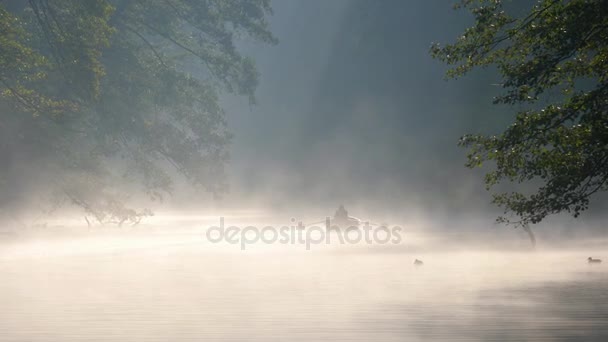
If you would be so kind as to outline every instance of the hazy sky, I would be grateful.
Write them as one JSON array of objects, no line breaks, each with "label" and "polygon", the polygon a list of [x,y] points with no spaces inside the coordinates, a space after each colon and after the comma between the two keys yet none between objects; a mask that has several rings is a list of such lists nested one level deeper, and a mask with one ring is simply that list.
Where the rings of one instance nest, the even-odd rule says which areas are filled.
[{"label": "hazy sky", "polygon": [[[464,151],[456,147],[457,138],[469,128],[485,125],[481,112],[492,110],[490,97],[481,98],[478,94],[491,92],[491,80],[446,82],[443,77],[445,66],[429,57],[429,48],[432,41],[448,42],[469,22],[466,13],[452,11],[451,1],[385,1],[377,2],[349,0],[318,1],[275,1],[272,29],[281,41],[276,47],[250,47],[262,74],[257,106],[249,107],[245,102],[229,103],[228,110],[231,128],[235,135],[232,153],[232,191],[239,194],[268,194],[279,198],[296,193],[306,199],[322,196],[321,203],[361,197],[414,201],[423,203],[441,192],[448,198],[467,196],[481,185],[480,180],[462,167]],[[453,182],[459,182],[458,188],[445,187]],[[473,118],[483,119],[474,124]]]},{"label": "hazy sky", "polygon": [[476,72],[463,79],[446,81],[444,77],[446,66],[430,57],[429,48],[432,42],[452,42],[473,19],[466,12],[453,10],[451,0],[434,1],[366,0],[273,1],[275,13],[271,19],[272,30],[280,41],[276,47],[246,45],[247,51],[256,58],[262,81],[257,92],[258,105],[250,107],[245,100],[226,99],[230,128],[235,135],[232,149],[230,201],[254,202],[259,199],[276,208],[294,207],[301,204],[311,207],[336,206],[341,203],[359,210],[384,208],[388,211],[400,211],[405,215],[420,215],[419,211],[439,217],[466,217],[483,213],[490,220],[499,212],[489,204],[490,196],[484,189],[482,172],[464,168],[466,150],[457,147],[458,138],[465,133],[490,133],[498,131],[512,120],[512,111],[492,105],[492,98],[500,89],[494,85],[500,81],[492,70]]}]

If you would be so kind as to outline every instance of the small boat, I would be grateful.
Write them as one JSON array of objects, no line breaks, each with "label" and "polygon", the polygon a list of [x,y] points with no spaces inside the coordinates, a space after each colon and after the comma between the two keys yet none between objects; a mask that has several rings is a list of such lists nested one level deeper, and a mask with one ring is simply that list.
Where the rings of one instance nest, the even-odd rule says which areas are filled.
[{"label": "small boat", "polygon": [[592,264],[596,264],[596,263],[598,264],[602,262],[602,260],[600,259],[594,259],[591,257],[588,258],[588,263]]},{"label": "small boat", "polygon": [[318,224],[325,223],[327,227],[350,228],[358,228],[365,225],[374,226],[383,226],[387,227],[389,225],[384,223],[380,224],[373,223],[369,221],[365,221],[356,217],[350,216],[344,206],[340,205],[332,218],[328,217],[323,221],[321,221],[310,223],[299,229],[304,229],[304,227]]},{"label": "small boat", "polygon": [[417,259],[416,258],[413,264],[416,266],[422,266],[424,264],[421,260]]}]

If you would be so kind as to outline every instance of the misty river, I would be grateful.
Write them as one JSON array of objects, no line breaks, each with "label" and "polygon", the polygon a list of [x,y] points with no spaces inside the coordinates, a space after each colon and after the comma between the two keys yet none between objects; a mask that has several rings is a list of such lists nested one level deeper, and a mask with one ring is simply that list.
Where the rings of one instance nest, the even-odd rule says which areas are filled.
[{"label": "misty river", "polygon": [[[328,246],[308,251],[292,246],[268,246],[242,251],[232,246],[211,246],[203,242],[198,231],[178,233],[107,234],[73,237],[16,240],[0,245],[0,341],[288,341],[521,341],[530,340],[567,341],[571,340],[608,341],[608,266],[586,264],[589,251],[566,250],[518,251],[451,251],[410,249],[406,247]],[[420,257],[425,265],[416,268],[411,261]]]}]

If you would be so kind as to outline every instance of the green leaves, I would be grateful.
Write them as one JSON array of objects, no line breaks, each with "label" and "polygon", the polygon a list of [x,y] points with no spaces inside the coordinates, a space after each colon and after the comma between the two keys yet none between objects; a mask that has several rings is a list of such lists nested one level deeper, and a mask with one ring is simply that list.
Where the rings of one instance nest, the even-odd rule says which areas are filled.
[{"label": "green leaves", "polygon": [[227,146],[231,139],[218,98],[221,91],[247,96],[253,104],[259,76],[253,61],[239,52],[235,39],[249,39],[272,44],[277,41],[268,30],[267,15],[272,13],[269,0],[152,0],[148,1],[112,0],[29,0],[12,14],[0,6],[0,105],[9,109],[0,113],[0,129],[14,150],[36,151],[24,158],[49,173],[57,174],[53,181],[70,200],[98,218],[129,221],[140,216],[121,206],[121,185],[129,183],[129,192],[136,188],[156,201],[171,192],[174,175],[179,173],[194,186],[215,194],[225,191],[224,165],[228,157]]},{"label": "green leaves", "polygon": [[435,44],[431,50],[433,56],[453,66],[447,77],[458,77],[477,67],[496,66],[501,75],[504,93],[495,99],[496,104],[516,105],[520,109],[515,116],[514,123],[498,136],[466,135],[459,144],[469,149],[467,167],[478,167],[490,160],[496,168],[487,174],[485,179],[488,190],[503,180],[525,184],[527,195],[520,193],[495,194],[493,202],[505,208],[505,212],[521,217],[517,224],[538,223],[548,215],[564,211],[572,213],[575,217],[588,208],[590,195],[608,189],[608,66],[608,2],[599,0],[540,0],[524,18],[515,18],[506,14],[500,1],[462,1],[459,7],[467,8],[475,15],[475,25],[467,30],[455,43],[444,47]]},{"label": "green leaves", "polygon": [[24,29],[23,21],[0,7],[0,97],[12,100],[21,109],[37,115],[44,113],[54,116],[72,107],[68,101],[55,99],[34,89],[33,85],[44,80],[47,76],[49,64],[47,58],[29,46],[30,36]]}]

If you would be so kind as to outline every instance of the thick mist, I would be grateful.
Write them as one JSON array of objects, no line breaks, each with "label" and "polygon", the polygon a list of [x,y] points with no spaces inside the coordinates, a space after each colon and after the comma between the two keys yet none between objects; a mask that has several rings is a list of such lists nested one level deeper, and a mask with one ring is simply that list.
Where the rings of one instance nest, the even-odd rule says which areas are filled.
[{"label": "thick mist", "polygon": [[[467,151],[456,145],[465,133],[494,134],[504,131],[520,108],[495,106],[491,100],[502,90],[498,71],[488,67],[456,80],[445,80],[446,65],[430,56],[432,42],[449,43],[475,22],[469,11],[453,11],[453,0],[384,0],[56,1],[32,0],[21,4],[0,2],[0,44],[0,71],[0,96],[7,86],[25,84],[43,69],[52,75],[24,90],[36,100],[62,95],[66,102],[39,101],[56,106],[75,100],[85,109],[67,113],[54,106],[52,121],[39,120],[41,112],[14,107],[0,97],[0,342],[234,341],[608,341],[607,196],[593,196],[589,210],[577,219],[566,213],[549,217],[531,230],[494,223],[502,211],[491,203],[491,193],[485,190],[484,175],[493,165],[473,170],[465,168]],[[15,28],[37,27],[48,35],[32,30],[37,40],[22,39]],[[68,57],[47,65],[42,62],[53,57],[45,39]],[[533,190],[530,184],[499,184],[497,191]],[[90,83],[99,88],[90,101],[82,100]],[[508,9],[517,11],[524,2],[506,1]],[[26,42],[43,53],[28,64],[34,54]],[[4,70],[15,72],[7,84]],[[54,73],[57,65],[69,74]]]},{"label": "thick mist", "polygon": [[[260,68],[262,82],[257,94],[259,103],[254,107],[227,97],[229,121],[235,135],[230,165],[231,191],[219,206],[253,206],[297,217],[311,211],[316,215],[331,214],[341,202],[360,215],[410,221],[414,218],[441,231],[471,230],[494,231],[494,218],[502,212],[490,204],[491,196],[484,188],[483,174],[486,169],[470,170],[464,167],[466,150],[457,146],[458,139],[465,133],[497,133],[512,121],[514,108],[494,106],[491,99],[500,91],[498,75],[492,70],[482,70],[455,81],[445,81],[446,66],[430,58],[429,49],[432,42],[448,43],[473,20],[466,11],[454,11],[450,1],[388,1],[376,2],[356,1],[277,1],[271,25],[281,43],[271,49],[250,48]],[[599,197],[587,213],[576,221],[563,214],[536,227],[543,233],[570,238],[574,235],[601,230],[605,202]]]},{"label": "thick mist", "polygon": [[[446,43],[454,40],[456,34],[471,24],[473,17],[465,11],[454,11],[451,1],[403,1],[391,0],[376,2],[362,0],[308,1],[289,0],[273,2],[274,15],[269,18],[270,29],[280,42],[275,46],[265,46],[246,39],[236,41],[239,48],[256,61],[260,77],[254,105],[244,98],[223,94],[220,100],[227,116],[227,130],[234,135],[228,150],[230,158],[226,167],[228,192],[215,197],[192,188],[170,165],[163,165],[164,170],[177,180],[170,194],[159,203],[139,193],[132,179],[113,179],[124,193],[127,204],[137,209],[151,208],[159,218],[184,215],[223,216],[257,213],[273,221],[288,222],[290,218],[305,221],[314,221],[333,214],[339,204],[344,204],[353,216],[408,226],[440,236],[467,235],[492,241],[503,235],[526,239],[525,235],[494,223],[501,210],[490,203],[491,195],[484,189],[483,174],[489,168],[471,170],[464,167],[466,151],[456,145],[462,134],[499,132],[512,121],[514,109],[492,105],[492,97],[499,93],[498,76],[493,69],[482,70],[455,81],[445,81],[446,65],[430,57],[429,49],[432,42]],[[7,227],[60,221],[64,217],[85,225],[82,212],[70,205],[48,218],[44,216],[65,203],[57,203],[47,189],[63,171],[52,169],[40,172],[45,152],[36,150],[13,150],[7,135],[0,138],[3,169],[19,181],[6,186],[1,198]],[[588,212],[576,220],[566,214],[548,219],[537,227],[540,241],[570,241],[604,233],[606,197],[596,195]],[[110,160],[107,168],[121,170],[120,161]],[[3,129],[7,132],[20,129],[4,123]],[[192,74],[202,73],[192,65]]]}]

